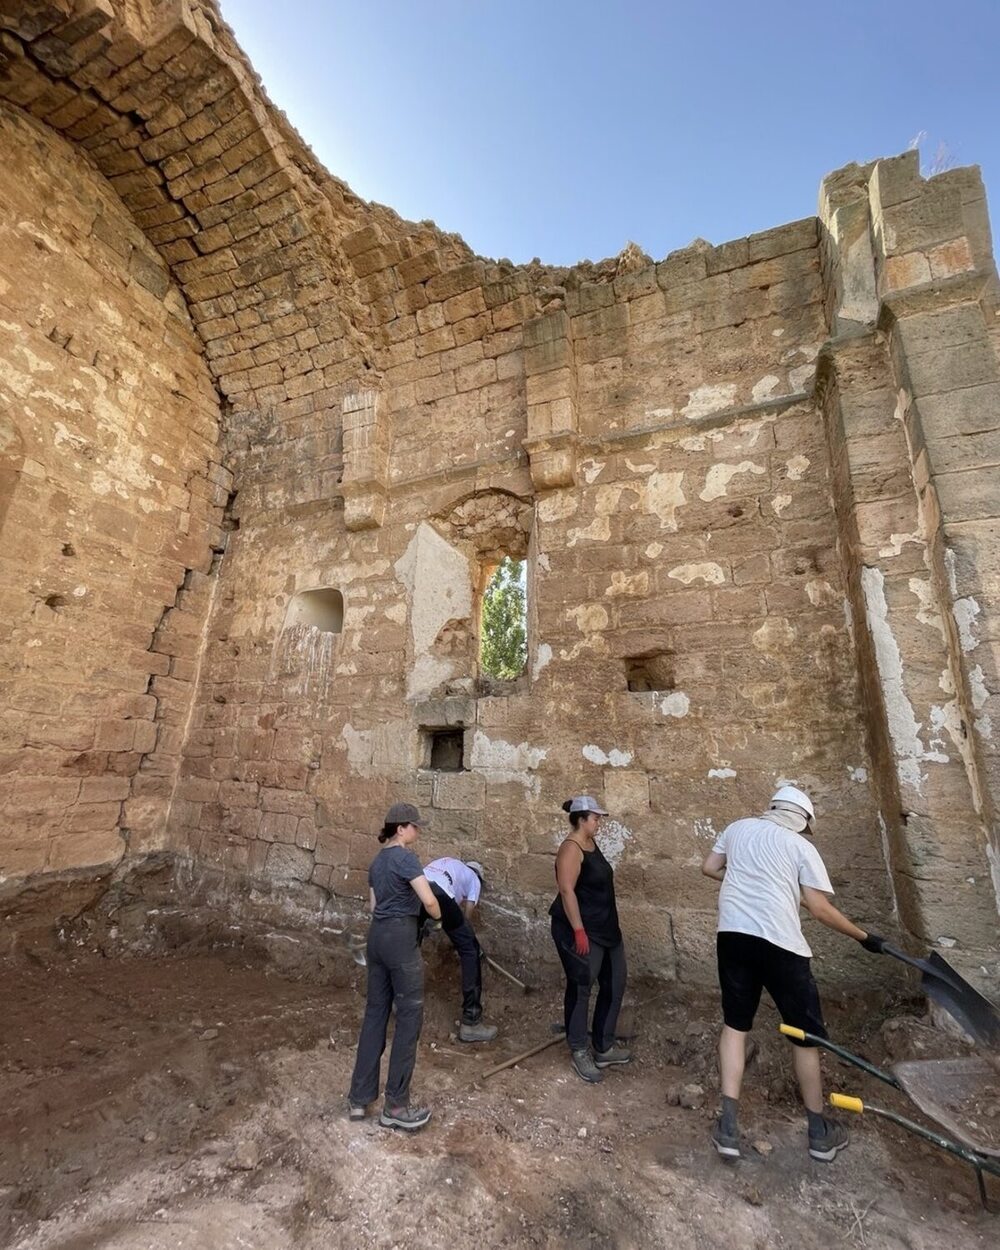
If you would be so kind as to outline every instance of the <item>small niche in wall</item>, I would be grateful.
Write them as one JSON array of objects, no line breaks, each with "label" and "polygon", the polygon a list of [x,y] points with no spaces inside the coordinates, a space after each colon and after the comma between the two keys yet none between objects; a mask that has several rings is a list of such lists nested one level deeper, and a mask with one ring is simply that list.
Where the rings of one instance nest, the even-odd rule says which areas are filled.
[{"label": "small niche in wall", "polygon": [[627,658],[624,660],[627,689],[632,692],[673,691],[676,687],[676,682],[673,653],[667,651]]},{"label": "small niche in wall", "polygon": [[302,625],[315,628],[323,633],[338,634],[342,632],[344,619],[344,604],[342,592],[332,588],[318,588],[299,592],[292,599],[289,605],[286,618],[286,625]]},{"label": "small niche in wall", "polygon": [[464,730],[460,728],[445,728],[443,729],[425,729],[423,733],[425,741],[425,766],[433,770],[452,772],[465,771],[464,758]]}]

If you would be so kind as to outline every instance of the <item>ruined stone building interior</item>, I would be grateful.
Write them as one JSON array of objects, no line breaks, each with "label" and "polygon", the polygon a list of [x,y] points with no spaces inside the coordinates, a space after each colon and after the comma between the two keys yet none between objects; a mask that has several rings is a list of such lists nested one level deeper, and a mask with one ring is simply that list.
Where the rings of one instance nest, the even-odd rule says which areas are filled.
[{"label": "ruined stone building interior", "polygon": [[[548,990],[540,1027],[559,1009],[547,915],[566,796],[589,792],[611,813],[604,827],[635,982],[695,995],[714,986],[716,897],[697,867],[729,820],[759,811],[776,785],[791,780],[815,799],[821,848],[845,913],[912,948],[936,949],[986,994],[998,998],[1000,863],[1000,306],[984,187],[974,166],[923,178],[915,152],[845,167],[823,179],[816,215],[716,246],[700,241],[655,262],[632,245],[614,259],[564,269],[481,259],[458,237],[362,200],[321,166],[265,92],[212,0],[21,0],[0,9],[0,622],[0,885],[3,956],[35,977],[38,1011],[59,1013],[72,959],[97,958],[118,989],[162,976],[172,948],[233,948],[290,977],[289,1019],[334,986],[354,1011],[333,1054],[296,1033],[274,1086],[290,1080],[295,1047],[312,1057],[314,1088],[334,1095],[322,1064],[345,1063],[359,1008],[339,935],[360,920],[375,833],[390,802],[415,802],[427,818],[418,853],[481,860],[490,886],[482,924],[491,949]],[[29,1229],[20,1207],[8,1245],[393,1245],[390,1226],[295,1225],[251,1235],[241,1223],[256,1197],[191,1239],[69,1240],[74,1175],[59,1174],[56,1205]],[[508,557],[525,562],[528,658],[522,675],[498,680],[481,668],[481,598],[492,571]],[[845,996],[891,974],[841,938],[815,934],[826,983]],[[509,1230],[500,1188],[488,1245],[563,1245]],[[545,1158],[614,1137],[607,1116],[579,1140],[536,1139]],[[628,1246],[629,1199],[611,1194],[605,1245]],[[742,1206],[758,1223],[717,1244],[765,1244],[770,1207]],[[0,1204],[14,1201],[27,1148],[0,1164]],[[441,1157],[418,1155],[421,1183],[445,1182]],[[444,1151],[458,1169],[476,1150],[453,1137]],[[690,1182],[678,1172],[672,1192],[647,1201],[682,1204]],[[267,994],[254,982],[245,1000],[266,1016]],[[308,1143],[311,1130],[282,1124],[277,1136]],[[366,1154],[375,1186],[392,1161]],[[76,1013],[61,1038],[87,1045]],[[216,1006],[191,1010],[211,1033]],[[295,1210],[319,1209],[323,1184]]]}]

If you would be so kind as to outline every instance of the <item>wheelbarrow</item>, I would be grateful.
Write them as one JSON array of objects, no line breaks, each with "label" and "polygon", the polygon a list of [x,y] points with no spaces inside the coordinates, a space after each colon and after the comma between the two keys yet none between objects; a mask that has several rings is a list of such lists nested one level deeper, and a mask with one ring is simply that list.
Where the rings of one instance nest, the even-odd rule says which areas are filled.
[{"label": "wheelbarrow", "polygon": [[982,1206],[990,1211],[983,1174],[1000,1177],[1000,1058],[984,1054],[952,1059],[901,1061],[885,1070],[826,1039],[782,1023],[779,1030],[788,1037],[815,1044],[908,1096],[921,1112],[952,1135],[947,1136],[895,1112],[843,1093],[831,1093],[829,1100],[833,1107],[856,1113],[867,1112],[891,1122],[968,1163],[975,1170]]}]

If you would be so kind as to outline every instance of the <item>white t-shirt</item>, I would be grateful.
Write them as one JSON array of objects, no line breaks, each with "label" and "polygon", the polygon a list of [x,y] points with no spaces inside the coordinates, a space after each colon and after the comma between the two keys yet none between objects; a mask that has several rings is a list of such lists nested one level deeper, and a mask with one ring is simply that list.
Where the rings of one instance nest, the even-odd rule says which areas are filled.
[{"label": "white t-shirt", "polygon": [[442,857],[431,862],[424,869],[424,874],[429,881],[437,884],[460,905],[467,901],[474,905],[478,903],[480,897],[481,883],[476,873],[460,860],[448,857]]},{"label": "white t-shirt", "polygon": [[718,931],[744,933],[758,936],[786,950],[809,958],[812,953],[802,933],[800,914],[800,886],[810,886],[832,896],[834,891],[820,854],[807,838],[765,818],[746,818],[730,824],[719,837],[712,850],[726,857],[726,869],[720,890]]}]

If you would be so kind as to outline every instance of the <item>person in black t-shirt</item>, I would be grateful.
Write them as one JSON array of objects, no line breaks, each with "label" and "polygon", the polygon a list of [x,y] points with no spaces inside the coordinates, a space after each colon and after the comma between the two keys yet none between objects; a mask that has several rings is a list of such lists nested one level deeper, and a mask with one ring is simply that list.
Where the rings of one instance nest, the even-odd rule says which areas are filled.
[{"label": "person in black t-shirt", "polygon": [[[595,841],[601,817],[608,814],[589,796],[583,795],[566,801],[562,806],[569,815],[571,830],[560,847],[555,862],[558,894],[550,909],[552,935],[567,978],[564,1003],[566,1035],[575,1072],[592,1084],[603,1080],[603,1068],[629,1063],[632,1056],[627,1049],[615,1046],[615,1031],[625,989],[627,973],[624,945],[618,918],[612,868]],[[592,1051],[588,1043],[587,1025],[591,987],[596,980],[599,988],[591,1027]]]},{"label": "person in black t-shirt", "polygon": [[380,1125],[414,1131],[424,1127],[432,1116],[429,1109],[409,1106],[409,1090],[422,1023],[423,1007],[423,963],[418,942],[418,918],[422,905],[433,919],[441,919],[440,907],[418,859],[409,848],[419,835],[421,820],[419,810],[409,803],[396,803],[389,809],[378,841],[384,845],[369,868],[369,908],[372,914],[367,946],[367,999],[349,1095],[351,1120],[364,1120],[368,1105],[377,1099],[390,1012],[395,1005],[396,1021]]}]

